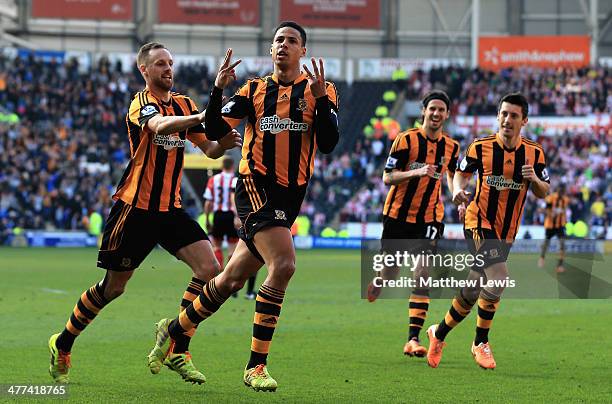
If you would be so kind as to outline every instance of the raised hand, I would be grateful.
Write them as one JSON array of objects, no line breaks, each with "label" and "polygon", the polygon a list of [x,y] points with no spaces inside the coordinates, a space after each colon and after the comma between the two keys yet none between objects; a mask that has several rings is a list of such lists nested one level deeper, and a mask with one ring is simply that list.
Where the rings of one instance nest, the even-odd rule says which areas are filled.
[{"label": "raised hand", "polygon": [[231,57],[233,52],[230,47],[227,51],[223,62],[219,68],[218,73],[215,80],[215,86],[222,89],[229,85],[232,81],[236,79],[235,67],[242,61],[239,59],[233,63],[231,63]]},{"label": "raised hand", "polygon": [[314,58],[311,58],[312,68],[313,66],[314,76],[305,64],[303,64],[303,68],[308,76],[308,80],[310,87],[312,95],[316,98],[326,95],[326,91],[323,60],[319,58],[319,66],[318,68]]}]

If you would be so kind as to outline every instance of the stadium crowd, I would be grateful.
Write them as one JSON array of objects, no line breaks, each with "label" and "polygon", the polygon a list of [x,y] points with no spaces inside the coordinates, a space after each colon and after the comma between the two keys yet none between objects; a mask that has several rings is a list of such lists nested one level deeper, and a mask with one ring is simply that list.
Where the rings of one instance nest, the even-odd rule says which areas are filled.
[{"label": "stadium crowd", "polygon": [[505,93],[518,91],[524,94],[530,102],[530,116],[582,116],[594,113],[612,111],[612,75],[609,68],[574,68],[540,69],[525,67],[505,69],[498,73],[477,69],[451,66],[443,68],[434,68],[429,71],[415,70],[401,82],[399,88],[405,92],[407,99],[419,99],[426,93],[434,88],[445,90],[453,101],[451,112],[452,116],[463,115],[495,115],[497,111],[497,102]]},{"label": "stadium crowd", "polygon": [[[17,116],[13,121],[0,120],[0,246],[16,228],[41,229],[84,229],[83,219],[95,210],[105,218],[112,204],[111,196],[128,159],[129,147],[126,134],[125,114],[132,95],[143,87],[143,81],[136,69],[124,74],[121,64],[102,59],[85,71],[74,58],[61,63],[54,60],[46,61],[33,56],[15,57],[0,56],[0,115]],[[549,71],[518,69],[504,71],[498,75],[482,71],[452,67],[412,72],[402,87],[409,99],[416,99],[433,87],[447,90],[454,101],[452,114],[494,114],[498,97],[508,90],[524,90],[533,104],[531,115],[579,115],[597,111],[612,112],[612,78],[607,69],[592,69]],[[359,137],[354,144],[317,160],[314,176],[302,212],[310,218],[312,234],[319,234],[320,230],[331,223],[338,228],[348,221],[379,221],[387,189],[381,180],[382,168],[392,141],[384,132],[383,136]],[[609,221],[612,202],[610,144],[612,128],[565,134],[555,137],[541,136],[541,128],[529,127],[526,135],[543,143],[546,150],[553,184],[565,182],[572,199],[572,220],[590,217],[593,205],[603,207],[603,214]],[[175,73],[175,85],[178,91],[187,93],[201,106],[206,104],[212,80],[205,65],[195,64],[180,66]],[[540,223],[544,220],[537,204],[531,198],[526,206],[525,223]],[[446,204],[448,222],[457,222],[456,211],[450,202]],[[196,215],[194,203],[188,199],[186,209]],[[462,141],[462,151],[472,139],[465,137]],[[350,114],[349,110],[341,110],[341,114]],[[357,136],[343,132],[342,136]],[[443,198],[448,202],[446,191]]]}]

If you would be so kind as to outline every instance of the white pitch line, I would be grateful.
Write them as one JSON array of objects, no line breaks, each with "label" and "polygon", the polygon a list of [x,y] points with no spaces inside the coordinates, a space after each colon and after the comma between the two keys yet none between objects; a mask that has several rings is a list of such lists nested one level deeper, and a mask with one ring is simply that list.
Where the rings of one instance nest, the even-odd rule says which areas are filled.
[{"label": "white pitch line", "polygon": [[47,292],[57,294],[65,294],[69,293],[67,291],[58,289],[43,288],[41,289],[43,292]]}]

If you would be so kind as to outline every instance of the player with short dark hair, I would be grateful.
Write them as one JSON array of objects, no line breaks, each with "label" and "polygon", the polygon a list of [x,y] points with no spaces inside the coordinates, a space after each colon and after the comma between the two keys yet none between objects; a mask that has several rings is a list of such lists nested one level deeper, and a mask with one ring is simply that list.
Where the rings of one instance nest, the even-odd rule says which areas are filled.
[{"label": "player with short dark hair", "polygon": [[[496,365],[488,339],[488,334],[504,288],[502,281],[508,279],[507,257],[518,230],[522,218],[527,192],[530,187],[537,198],[545,198],[549,189],[549,184],[544,150],[540,144],[522,137],[519,133],[528,120],[528,102],[519,92],[503,96],[497,115],[499,130],[496,134],[476,140],[469,146],[454,178],[453,201],[457,204],[469,203],[465,214],[464,231],[470,252],[473,256],[482,255],[483,265],[472,267],[467,279],[476,281],[476,287],[464,287],[458,293],[444,319],[437,325],[432,325],[427,331],[430,342],[427,357],[429,366],[438,368],[447,334],[468,315],[474,305],[478,301],[478,312],[476,334],[471,351],[477,364],[486,369],[494,369]],[[465,189],[474,173],[478,174],[475,197],[471,202]],[[482,288],[482,281],[498,281],[492,286],[488,284]]]},{"label": "player with short dark hair", "polygon": [[250,357],[244,372],[243,380],[246,385],[256,390],[275,391],[278,384],[267,371],[267,357],[288,284],[295,270],[295,251],[290,229],[300,210],[309,180],[314,170],[314,157],[317,149],[324,153],[331,153],[339,140],[337,116],[338,105],[336,89],[332,83],[325,81],[323,61],[311,58],[313,73],[303,64],[304,71],[300,71],[300,59],[306,54],[304,29],[295,23],[283,22],[277,28],[270,48],[274,69],[273,75],[248,80],[222,108],[222,91],[235,77],[234,67],[241,61],[231,62],[232,50],[228,49],[225,59],[218,72],[208,108],[205,125],[216,132],[229,130],[246,118],[247,122],[236,190],[236,206],[242,225],[239,234],[241,238],[231,259],[222,273],[208,282],[200,296],[177,318],[171,321],[166,319],[159,322],[155,349],[164,349],[168,338],[179,336],[216,312],[232,293],[242,288],[247,279],[256,273],[265,263],[268,273],[257,294]]},{"label": "player with short dark hair", "polygon": [[[393,253],[399,248],[417,254],[432,253],[436,250],[437,240],[442,237],[444,230],[444,208],[441,198],[441,181],[445,173],[449,190],[452,195],[452,183],[459,153],[459,143],[451,138],[444,130],[443,126],[450,114],[450,100],[447,94],[440,90],[434,90],[425,95],[422,101],[423,125],[401,133],[396,137],[387,160],[383,180],[386,185],[391,185],[383,210],[382,250],[388,253]],[[404,355],[423,357],[426,353],[426,348],[420,344],[419,333],[425,321],[430,301],[428,288],[418,287],[412,291],[409,300],[409,327],[408,340],[404,346]],[[368,287],[367,300],[374,302],[382,290],[372,282]],[[415,279],[425,278],[429,276],[428,268],[419,265],[414,274]],[[397,268],[386,268],[382,275],[383,278],[397,276]],[[409,248],[402,240],[411,239]]]},{"label": "player with short dark hair", "polygon": [[541,249],[541,254],[538,261],[538,267],[543,268],[544,266],[546,253],[550,244],[550,240],[554,237],[557,237],[559,241],[559,259],[556,268],[557,273],[565,272],[564,264],[565,248],[565,226],[567,222],[567,216],[566,212],[569,206],[570,200],[566,194],[565,185],[561,184],[557,189],[557,191],[547,196],[545,200],[545,218],[544,222],[545,236]]},{"label": "player with short dark hair", "polygon": [[[207,236],[198,224],[181,207],[180,187],[182,175],[185,141],[189,140],[211,158],[220,158],[227,149],[242,145],[239,134],[234,131],[214,135],[218,142],[207,140],[203,124],[204,116],[189,97],[172,91],[173,83],[173,58],[167,48],[159,43],[149,43],[142,46],[137,57],[139,69],[146,83],[146,88],[135,95],[130,105],[126,120],[131,153],[129,162],[113,196],[115,202],[106,221],[98,257],[97,266],[106,270],[104,279],[83,292],[62,332],[51,336],[48,344],[51,355],[50,374],[57,383],[68,383],[71,353],[74,341],[105,306],[122,294],[134,271],[158,243],[170,253],[186,263],[193,270],[193,276],[183,296],[180,309],[185,308],[200,292],[204,284],[220,271]],[[164,352],[149,358],[149,367],[154,374],[159,372],[163,362],[187,380],[200,383],[205,381],[204,375],[196,369],[187,350],[194,329],[175,338],[176,350],[167,357]]]}]

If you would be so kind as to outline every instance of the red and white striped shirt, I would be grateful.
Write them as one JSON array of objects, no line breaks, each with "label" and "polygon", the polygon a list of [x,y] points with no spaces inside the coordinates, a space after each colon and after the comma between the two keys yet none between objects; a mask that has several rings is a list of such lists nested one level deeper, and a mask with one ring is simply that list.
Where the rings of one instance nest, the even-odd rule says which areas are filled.
[{"label": "red and white striped shirt", "polygon": [[213,205],[212,210],[215,211],[232,211],[232,205],[230,200],[232,191],[236,188],[237,177],[232,173],[221,172],[209,178],[207,186],[204,193],[204,199],[211,201]]}]

